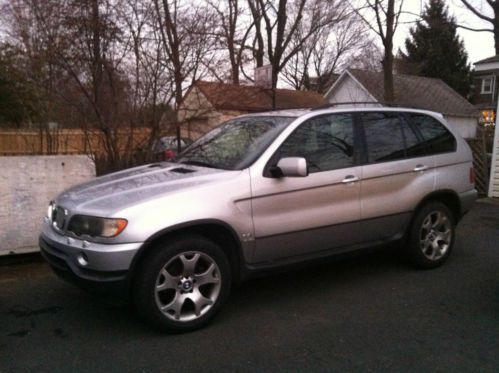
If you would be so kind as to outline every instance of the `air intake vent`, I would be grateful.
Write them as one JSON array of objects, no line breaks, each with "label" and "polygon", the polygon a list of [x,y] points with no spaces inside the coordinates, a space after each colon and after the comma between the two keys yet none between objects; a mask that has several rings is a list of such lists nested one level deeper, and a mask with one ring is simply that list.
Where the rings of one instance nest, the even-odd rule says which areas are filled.
[{"label": "air intake vent", "polygon": [[159,163],[153,163],[149,165],[148,168],[162,168],[162,165]]}]

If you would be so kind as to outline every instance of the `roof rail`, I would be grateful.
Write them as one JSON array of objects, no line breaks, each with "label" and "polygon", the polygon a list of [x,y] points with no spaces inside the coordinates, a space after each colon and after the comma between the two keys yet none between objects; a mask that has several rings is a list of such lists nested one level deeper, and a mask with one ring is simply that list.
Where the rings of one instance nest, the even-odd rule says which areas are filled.
[{"label": "roof rail", "polygon": [[360,104],[364,105],[368,104],[373,105],[379,105],[387,107],[408,107],[404,105],[404,106],[393,103],[379,102],[378,100],[377,102],[373,101],[351,101],[349,102],[336,102],[330,103],[311,109],[313,111],[318,110],[325,109],[337,106],[344,105]]}]

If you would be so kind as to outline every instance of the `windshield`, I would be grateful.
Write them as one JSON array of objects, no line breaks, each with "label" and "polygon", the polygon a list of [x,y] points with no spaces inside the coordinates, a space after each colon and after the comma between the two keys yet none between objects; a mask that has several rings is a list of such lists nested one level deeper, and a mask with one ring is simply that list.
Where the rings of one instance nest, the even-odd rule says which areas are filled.
[{"label": "windshield", "polygon": [[247,167],[255,161],[285,127],[295,119],[294,117],[260,116],[256,117],[251,117],[237,118],[224,123],[196,141],[176,158],[175,162],[231,170],[239,170]]}]

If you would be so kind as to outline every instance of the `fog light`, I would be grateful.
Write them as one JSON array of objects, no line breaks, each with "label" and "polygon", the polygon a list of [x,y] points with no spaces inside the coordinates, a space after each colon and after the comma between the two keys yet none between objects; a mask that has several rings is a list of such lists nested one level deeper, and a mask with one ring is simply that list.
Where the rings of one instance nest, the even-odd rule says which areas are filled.
[{"label": "fog light", "polygon": [[80,252],[77,256],[77,260],[80,265],[83,266],[87,266],[88,264],[88,259],[87,255],[83,252]]}]

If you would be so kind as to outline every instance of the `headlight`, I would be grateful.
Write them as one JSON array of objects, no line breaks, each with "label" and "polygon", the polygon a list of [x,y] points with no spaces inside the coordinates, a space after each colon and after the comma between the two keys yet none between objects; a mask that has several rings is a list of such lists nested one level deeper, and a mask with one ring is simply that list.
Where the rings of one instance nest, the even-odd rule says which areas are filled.
[{"label": "headlight", "polygon": [[125,228],[127,224],[127,220],[123,219],[106,218],[80,215],[74,215],[70,221],[67,230],[78,236],[87,235],[93,237],[114,237],[121,233]]}]

